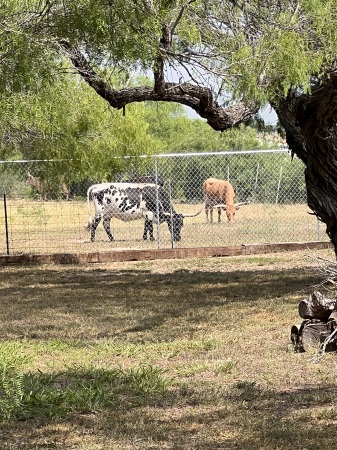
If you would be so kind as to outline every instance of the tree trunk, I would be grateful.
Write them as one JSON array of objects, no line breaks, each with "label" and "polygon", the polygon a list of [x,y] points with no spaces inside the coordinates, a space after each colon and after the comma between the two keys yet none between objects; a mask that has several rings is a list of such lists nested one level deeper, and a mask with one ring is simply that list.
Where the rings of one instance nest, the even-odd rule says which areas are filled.
[{"label": "tree trunk", "polygon": [[306,165],[305,175],[308,204],[316,216],[326,224],[326,231],[334,246],[336,257],[337,255],[337,134],[336,118],[337,114],[337,73],[332,72],[327,80],[321,84],[313,87],[310,95],[302,95],[296,99],[291,94],[278,105],[277,110],[280,120],[286,131],[288,145],[293,153],[297,155]]}]

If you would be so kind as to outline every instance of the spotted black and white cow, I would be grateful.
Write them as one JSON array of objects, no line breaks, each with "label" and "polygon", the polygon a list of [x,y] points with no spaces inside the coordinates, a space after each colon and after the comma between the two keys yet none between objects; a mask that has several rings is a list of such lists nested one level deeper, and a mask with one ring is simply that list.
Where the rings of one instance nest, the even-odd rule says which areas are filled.
[{"label": "spotted black and white cow", "polygon": [[[97,227],[102,219],[104,228],[110,240],[114,240],[110,226],[110,220],[114,217],[126,222],[144,218],[145,222],[144,226],[143,239],[147,240],[148,232],[150,240],[154,240],[153,231],[153,223],[158,223],[158,217],[160,223],[167,222],[172,241],[180,241],[184,217],[194,217],[201,213],[202,209],[195,214],[178,214],[174,209],[171,203],[168,195],[161,186],[149,183],[103,183],[90,186],[87,192],[87,198],[89,218],[88,228],[91,234],[91,241],[95,241],[95,235]],[[90,201],[92,198],[95,208],[95,215],[93,220],[90,215]]]}]

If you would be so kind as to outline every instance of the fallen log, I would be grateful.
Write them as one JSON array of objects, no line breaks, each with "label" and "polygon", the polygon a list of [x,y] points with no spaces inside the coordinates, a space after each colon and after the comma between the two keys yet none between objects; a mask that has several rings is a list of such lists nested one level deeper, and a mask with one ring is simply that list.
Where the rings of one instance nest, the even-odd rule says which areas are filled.
[{"label": "fallen log", "polygon": [[337,300],[325,297],[321,292],[315,291],[306,299],[301,301],[298,306],[299,314],[301,318],[306,319],[299,325],[293,325],[291,328],[291,341],[296,352],[307,351],[311,347],[316,348],[321,353],[333,351],[337,351]]},{"label": "fallen log", "polygon": [[324,297],[323,294],[318,291],[316,291],[309,295],[307,299],[301,301],[298,306],[299,316],[304,319],[318,319],[323,321],[327,321],[332,312],[335,310],[336,304],[336,299],[332,299]]},{"label": "fallen log", "polygon": [[322,321],[316,320],[309,320],[311,321],[306,321],[301,331],[300,339],[301,345],[304,351],[308,351],[310,347],[313,347],[319,349],[325,339],[326,335],[329,335],[328,327],[327,323]]}]

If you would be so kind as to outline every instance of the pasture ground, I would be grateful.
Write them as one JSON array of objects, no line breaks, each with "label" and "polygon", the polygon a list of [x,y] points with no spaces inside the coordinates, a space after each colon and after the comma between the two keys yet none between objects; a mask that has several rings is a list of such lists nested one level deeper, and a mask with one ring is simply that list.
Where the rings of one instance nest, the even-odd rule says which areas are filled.
[{"label": "pasture ground", "polygon": [[145,261],[73,266],[2,267],[0,274],[0,413],[0,449],[148,450],[153,449],[188,450],[270,450],[303,449],[311,450],[334,448],[337,438],[336,354],[327,354],[317,361],[315,348],[306,353],[294,353],[289,345],[291,324],[300,323],[297,304],[320,285],[325,276],[319,271],[318,256],[334,260],[333,249],[274,254],[207,259]]},{"label": "pasture ground", "polygon": [[[115,240],[110,243],[101,222],[97,228],[96,242],[90,242],[90,233],[85,227],[88,223],[87,203],[83,200],[59,201],[35,201],[23,198],[8,200],[8,222],[9,250],[11,255],[21,254],[80,253],[101,252],[114,250],[171,248],[170,232],[166,223],[162,223],[159,230],[154,225],[154,235],[157,240],[159,234],[159,242],[143,241],[144,220],[125,222],[113,218],[111,224]],[[238,245],[252,243],[296,242],[328,240],[325,230],[325,225],[318,222],[315,216],[308,214],[309,208],[304,204],[277,205],[273,204],[249,204],[241,207],[237,212],[234,225],[227,222],[225,213],[222,213],[222,222],[217,224],[217,212],[214,210],[214,224],[207,223],[204,210],[196,217],[186,218],[181,233],[181,241],[174,244],[175,248],[187,248]],[[177,212],[185,214],[193,214],[199,211],[203,204],[184,204],[174,203]],[[5,217],[0,209],[0,254],[6,254]],[[94,213],[93,204],[90,213]]]}]

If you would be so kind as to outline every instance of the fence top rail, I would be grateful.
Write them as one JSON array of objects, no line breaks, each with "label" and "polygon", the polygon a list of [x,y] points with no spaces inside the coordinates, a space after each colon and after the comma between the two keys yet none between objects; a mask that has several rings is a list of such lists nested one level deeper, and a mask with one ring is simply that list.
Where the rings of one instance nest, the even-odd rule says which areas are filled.
[{"label": "fence top rail", "polygon": [[6,161],[4,160],[0,160],[0,164],[10,164],[27,163],[46,162],[54,162],[67,161],[71,161],[71,159],[69,160],[10,160]]},{"label": "fence top rail", "polygon": [[282,153],[290,153],[290,150],[287,148],[283,149],[279,149],[257,150],[253,150],[231,151],[223,151],[201,152],[177,153],[158,154],[153,156],[158,158],[165,157],[180,157],[201,156],[215,156],[224,155],[228,156],[235,155],[260,154],[266,154],[271,153],[269,154]]},{"label": "fence top rail", "polygon": [[[290,150],[287,148],[282,148],[280,149],[254,150],[230,151],[223,151],[201,152],[174,153],[168,153],[148,155],[143,155],[135,156],[131,155],[127,156],[116,156],[115,158],[123,159],[136,158],[160,158],[177,157],[206,156],[215,156],[224,155],[229,156],[236,155],[259,154],[265,154],[286,153],[290,153]],[[12,160],[8,161],[0,160],[0,164],[15,164],[22,163],[53,162],[70,161],[73,159],[65,160],[64,159],[58,160],[54,160],[43,159],[39,160]]]}]

